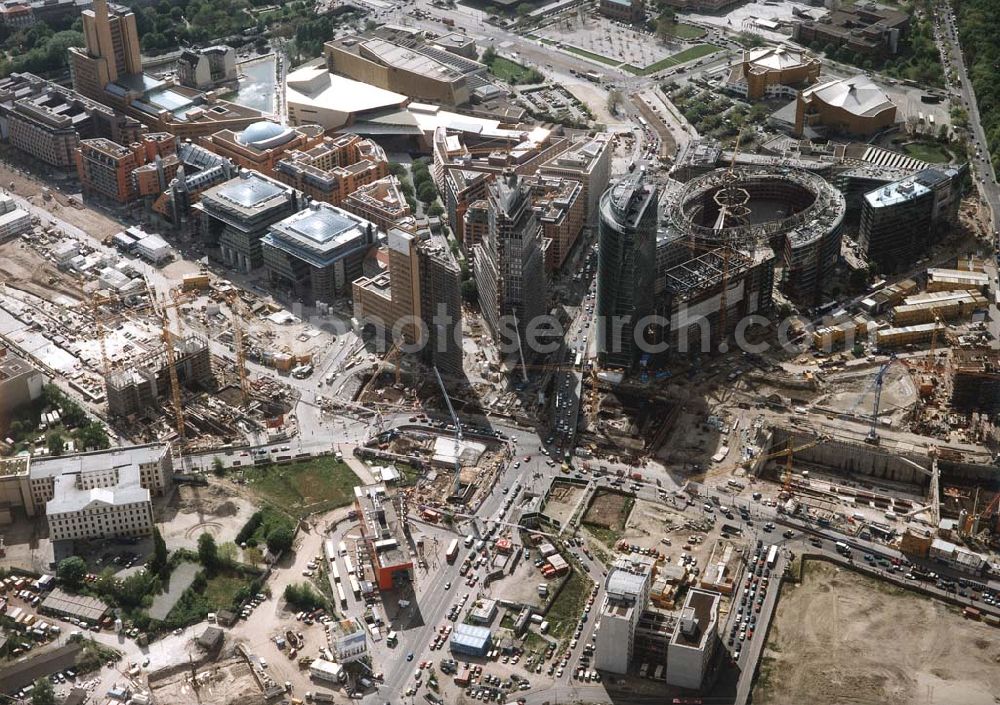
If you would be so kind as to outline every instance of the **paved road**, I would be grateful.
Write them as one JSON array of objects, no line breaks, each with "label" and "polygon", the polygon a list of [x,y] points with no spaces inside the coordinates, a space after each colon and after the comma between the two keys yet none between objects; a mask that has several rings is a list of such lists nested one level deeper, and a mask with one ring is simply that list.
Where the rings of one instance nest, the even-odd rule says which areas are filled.
[{"label": "paved road", "polygon": [[1000,192],[993,167],[989,157],[990,153],[975,94],[969,76],[960,44],[956,25],[952,20],[952,12],[951,3],[946,0],[936,10],[936,16],[942,23],[936,32],[939,45],[944,49],[943,56],[944,62],[950,60],[959,77],[959,84],[957,88],[968,114],[971,149],[981,155],[975,157],[971,165],[974,180],[981,195],[990,210],[994,231],[998,229],[998,218],[1000,218]]}]

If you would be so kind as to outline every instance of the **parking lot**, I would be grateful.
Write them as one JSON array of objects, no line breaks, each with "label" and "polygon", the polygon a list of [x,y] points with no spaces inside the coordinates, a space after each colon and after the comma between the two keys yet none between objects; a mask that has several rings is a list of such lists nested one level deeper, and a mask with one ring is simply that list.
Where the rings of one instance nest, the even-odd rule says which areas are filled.
[{"label": "parking lot", "polygon": [[639,30],[599,17],[587,17],[582,24],[575,17],[571,19],[552,24],[539,31],[538,35],[552,41],[566,46],[578,48],[606,58],[605,63],[626,63],[640,68],[656,62],[677,50],[676,46],[668,47],[651,33]]}]

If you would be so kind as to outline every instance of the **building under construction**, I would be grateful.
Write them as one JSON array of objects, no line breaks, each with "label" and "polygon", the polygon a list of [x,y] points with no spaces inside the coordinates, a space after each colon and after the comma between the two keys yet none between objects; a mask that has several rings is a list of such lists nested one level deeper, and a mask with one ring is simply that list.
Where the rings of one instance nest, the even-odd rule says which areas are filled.
[{"label": "building under construction", "polygon": [[669,321],[669,331],[666,337],[671,350],[702,352],[707,340],[712,348],[731,334],[742,317],[755,313],[765,315],[772,307],[772,294],[775,256],[769,248],[761,247],[752,252],[738,250],[728,245],[702,252],[690,248],[684,241],[662,238],[657,244],[657,294],[667,301],[665,313]]},{"label": "building under construction", "polygon": [[1000,353],[994,351],[954,349],[953,353],[952,366],[953,373],[951,405],[955,410],[965,412],[979,412],[993,415],[1000,414]]},{"label": "building under construction", "polygon": [[[114,417],[124,417],[141,413],[150,408],[159,407],[159,397],[169,394],[171,382],[166,350],[161,349],[135,361],[128,369],[111,370],[105,380],[109,414]],[[178,382],[183,386],[194,389],[208,389],[214,387],[214,377],[212,369],[210,349],[206,340],[195,336],[174,340],[175,350],[175,366]]]},{"label": "building under construction", "polygon": [[668,203],[665,213],[668,224],[704,249],[729,245],[747,253],[768,246],[781,263],[783,288],[788,297],[805,302],[818,302],[828,277],[839,257],[842,227],[846,211],[844,196],[822,178],[807,171],[783,167],[733,167],[709,172],[686,183]]}]

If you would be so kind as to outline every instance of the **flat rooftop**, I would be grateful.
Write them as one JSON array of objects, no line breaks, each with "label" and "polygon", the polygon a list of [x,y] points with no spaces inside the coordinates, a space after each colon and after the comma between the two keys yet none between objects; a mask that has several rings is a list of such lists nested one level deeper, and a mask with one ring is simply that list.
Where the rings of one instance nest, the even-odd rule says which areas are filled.
[{"label": "flat rooftop", "polygon": [[149,464],[159,462],[169,451],[168,444],[150,444],[146,445],[112,449],[74,455],[37,458],[33,459],[30,465],[32,478],[52,476],[74,473],[82,473]]},{"label": "flat rooftop", "polygon": [[23,374],[32,372],[35,368],[23,359],[7,351],[0,359],[0,382]]},{"label": "flat rooftop", "polygon": [[63,514],[91,509],[99,511],[98,506],[119,506],[150,501],[150,490],[141,487],[139,470],[137,466],[127,466],[118,470],[118,482],[113,485],[83,489],[77,484],[81,475],[73,474],[58,475],[55,479],[54,498],[46,503],[46,514],[50,517],[55,514]]},{"label": "flat rooftop", "polygon": [[406,539],[394,505],[384,484],[377,484],[354,487],[355,495],[362,524],[362,534],[373,544],[376,563],[382,567],[386,567],[411,563],[409,553],[405,549]]},{"label": "flat rooftop", "polygon": [[579,173],[589,173],[597,163],[605,150],[609,148],[610,142],[608,135],[602,133],[592,138],[588,138],[571,147],[544,164],[542,169],[553,169],[573,171]]},{"label": "flat rooftop", "polygon": [[895,206],[906,202],[913,201],[932,192],[929,188],[911,177],[897,182],[892,183],[869,192],[864,195],[865,200],[874,208],[883,208]]},{"label": "flat rooftop", "polygon": [[[715,630],[715,625],[717,618],[717,607],[720,600],[720,594],[693,589],[688,592],[678,625],[671,640],[672,644],[685,647],[701,649]],[[685,624],[692,621],[697,627],[693,630],[689,631],[685,629]]]}]

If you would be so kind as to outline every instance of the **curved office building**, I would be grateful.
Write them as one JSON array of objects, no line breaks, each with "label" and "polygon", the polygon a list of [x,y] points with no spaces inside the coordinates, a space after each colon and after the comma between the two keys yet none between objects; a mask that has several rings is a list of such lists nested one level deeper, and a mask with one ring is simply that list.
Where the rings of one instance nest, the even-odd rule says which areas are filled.
[{"label": "curved office building", "polygon": [[[656,313],[655,285],[656,273],[656,240],[659,192],[656,185],[645,183],[642,170],[611,186],[600,198],[599,247],[596,306],[596,329],[598,344],[598,359],[603,366],[633,369],[641,362],[643,351],[637,341],[635,330],[643,317]],[[647,329],[640,334],[653,343],[662,334]]]},{"label": "curved office building", "polygon": [[[769,244],[776,256],[783,259],[786,294],[798,301],[815,302],[821,293],[823,275],[835,265],[840,252],[842,229],[846,206],[844,195],[823,178],[805,170],[789,168],[738,167],[734,169],[718,169],[689,181],[668,209],[667,216],[677,229],[691,239],[703,245],[730,246],[751,252],[760,245]],[[745,217],[739,220],[730,218],[721,210],[719,193],[728,190],[741,194]]]}]

